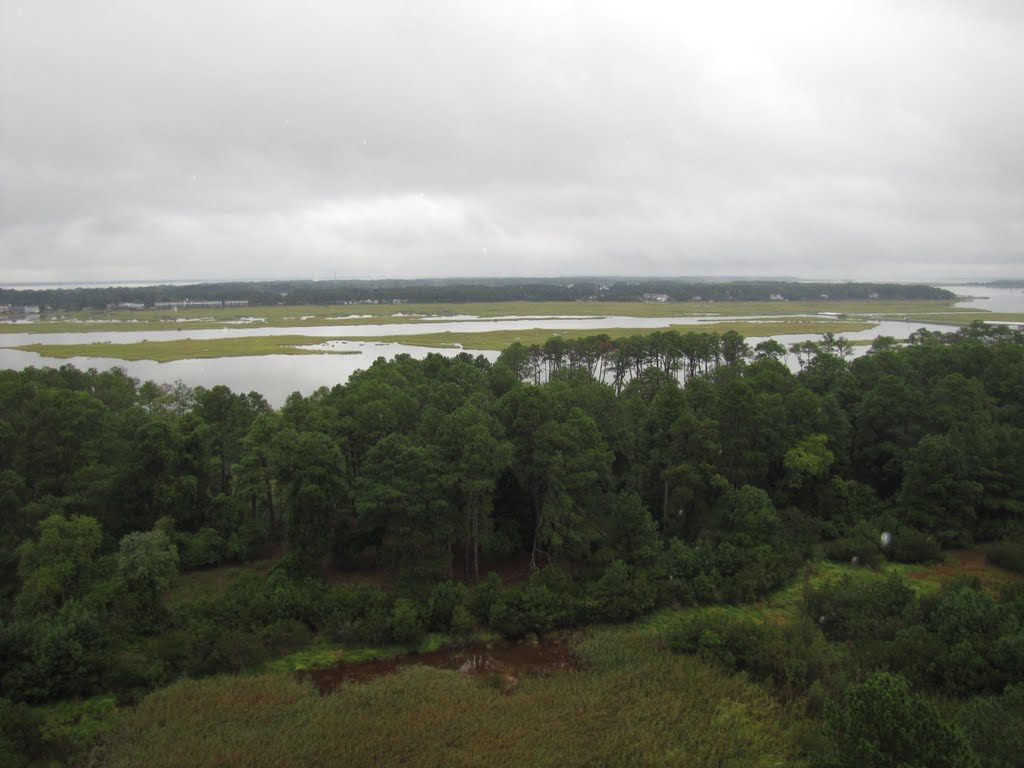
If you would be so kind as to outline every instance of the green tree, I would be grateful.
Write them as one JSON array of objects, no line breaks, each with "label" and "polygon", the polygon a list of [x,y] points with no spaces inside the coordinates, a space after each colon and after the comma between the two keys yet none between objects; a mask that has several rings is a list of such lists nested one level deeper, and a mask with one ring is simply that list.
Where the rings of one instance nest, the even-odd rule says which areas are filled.
[{"label": "green tree", "polygon": [[927,435],[910,453],[907,459],[903,483],[900,493],[900,503],[906,508],[908,521],[917,528],[934,533],[944,543],[967,543],[973,535],[976,515],[976,507],[982,496],[982,486],[971,478],[968,458],[953,437],[945,435]]},{"label": "green tree", "polygon": [[847,693],[845,704],[832,710],[829,721],[833,743],[830,763],[837,768],[860,768],[867,765],[876,768],[971,768],[979,764],[962,733],[944,722],[928,702],[912,694],[903,678],[887,673],[876,673],[862,684],[853,686]]},{"label": "green tree", "polygon": [[118,569],[126,584],[131,590],[156,594],[167,589],[173,576],[177,573],[178,561],[177,548],[162,529],[145,532],[136,532],[128,534],[121,539],[117,557]]},{"label": "green tree", "polygon": [[17,601],[18,612],[23,615],[32,615],[57,610],[71,599],[84,594],[95,571],[97,557],[102,541],[102,533],[99,523],[91,517],[77,515],[67,518],[52,514],[40,523],[38,539],[23,542],[18,551],[19,561],[18,572],[22,585]]},{"label": "green tree", "polygon": [[315,572],[328,549],[340,507],[349,495],[345,483],[345,463],[338,446],[324,433],[312,431],[300,433],[287,429],[278,433],[273,450],[281,459],[276,468],[284,493],[287,518],[287,534],[291,552],[302,569]]},{"label": "green tree", "polygon": [[361,527],[380,530],[383,540],[383,553],[396,573],[403,577],[451,574],[452,542],[458,531],[458,517],[448,499],[449,477],[439,450],[434,446],[421,445],[405,435],[391,434],[379,442],[368,453],[352,491]]},{"label": "green tree", "polygon": [[564,421],[548,421],[538,429],[526,471],[534,507],[534,532],[531,550],[531,567],[537,568],[538,555],[545,556],[549,563],[557,553],[581,558],[589,554],[589,545],[597,533],[594,518],[601,491],[610,478],[613,456],[602,439],[595,422],[580,409],[573,408]]},{"label": "green tree", "polygon": [[467,577],[471,571],[475,580],[479,580],[479,553],[482,534],[486,535],[499,473],[511,464],[512,446],[503,438],[500,423],[492,416],[473,403],[468,403],[444,418],[437,438],[451,476],[457,506],[463,510],[464,573]]}]

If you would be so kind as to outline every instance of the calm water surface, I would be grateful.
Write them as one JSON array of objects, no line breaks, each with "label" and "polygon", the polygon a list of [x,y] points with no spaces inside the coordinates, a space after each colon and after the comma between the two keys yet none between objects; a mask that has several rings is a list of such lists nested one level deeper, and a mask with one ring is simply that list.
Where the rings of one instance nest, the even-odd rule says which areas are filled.
[{"label": "calm water surface", "polygon": [[[69,363],[83,369],[121,367],[132,377],[170,384],[180,381],[190,386],[226,385],[238,392],[259,391],[273,406],[280,406],[290,393],[297,391],[307,395],[319,388],[345,382],[354,371],[367,368],[378,356],[388,359],[404,353],[420,359],[432,351],[451,357],[462,350],[428,348],[374,341],[342,341],[332,343],[331,349],[356,352],[349,355],[282,355],[186,360],[161,363],[150,361],[127,361],[98,357],[53,358],[9,348],[30,343],[57,344],[70,343],[158,341],[187,338],[210,339],[268,335],[335,336],[405,336],[413,333],[464,332],[541,328],[556,329],[636,328],[640,332],[672,324],[698,326],[703,323],[731,319],[727,317],[638,318],[610,316],[598,317],[506,317],[484,320],[461,317],[413,325],[377,324],[291,328],[245,327],[211,330],[193,329],[182,323],[182,328],[168,331],[43,334],[20,333],[0,335],[0,368],[19,369],[30,366],[61,366]],[[958,305],[1000,312],[1024,312],[1024,290],[983,288],[970,286],[945,286],[959,295],[975,297]],[[842,334],[850,340],[872,339],[880,335],[902,337],[919,327],[948,332],[950,326],[886,321],[871,330]],[[818,334],[776,336],[782,344],[818,338]],[[499,352],[466,350],[495,361]],[[746,320],[773,320],[774,316],[738,318]],[[764,338],[752,336],[747,339],[752,346]],[[855,354],[863,354],[868,347],[855,347]]]}]

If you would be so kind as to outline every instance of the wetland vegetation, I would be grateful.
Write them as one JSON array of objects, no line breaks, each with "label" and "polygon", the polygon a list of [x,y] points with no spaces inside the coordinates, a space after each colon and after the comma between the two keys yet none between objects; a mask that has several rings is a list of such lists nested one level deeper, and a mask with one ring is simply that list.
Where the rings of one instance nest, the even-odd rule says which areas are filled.
[{"label": "wetland vegetation", "polygon": [[[1010,766],[1019,757],[1024,709],[1024,479],[1024,334],[976,324],[950,333],[917,332],[902,346],[883,338],[853,361],[840,336],[800,347],[797,373],[778,361],[789,350],[776,342],[751,347],[739,333],[652,334],[509,345],[494,362],[467,354],[381,360],[342,383],[271,408],[258,393],[141,383],[116,370],[38,369],[0,372],[0,754],[5,764],[204,765],[853,765]],[[522,660],[556,648],[554,664],[526,670],[508,660],[479,676],[407,663],[413,650],[429,661],[488,645]]]}]

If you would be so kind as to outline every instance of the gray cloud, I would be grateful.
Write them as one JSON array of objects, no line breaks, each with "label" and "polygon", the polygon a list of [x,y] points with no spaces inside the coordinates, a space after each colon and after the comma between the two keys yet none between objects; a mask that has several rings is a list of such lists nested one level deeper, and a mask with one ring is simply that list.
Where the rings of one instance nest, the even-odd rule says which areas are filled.
[{"label": "gray cloud", "polygon": [[813,277],[919,279],[1024,275],[1024,7],[1013,0],[728,1],[719,3],[524,2],[506,5],[460,0],[324,4],[229,0],[207,3],[95,0],[0,0],[0,268],[6,281],[125,278],[618,273],[797,274]]}]

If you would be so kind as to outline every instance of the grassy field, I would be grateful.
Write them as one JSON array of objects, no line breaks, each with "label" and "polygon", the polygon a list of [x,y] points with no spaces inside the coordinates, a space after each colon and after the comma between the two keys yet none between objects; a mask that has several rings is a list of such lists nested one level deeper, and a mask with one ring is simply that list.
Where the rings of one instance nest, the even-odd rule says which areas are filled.
[{"label": "grassy field", "polygon": [[685,334],[703,332],[723,333],[732,330],[747,336],[771,336],[789,334],[822,334],[827,332],[840,333],[864,330],[874,327],[875,323],[801,318],[797,319],[760,322],[744,321],[711,322],[692,325],[667,324],[660,328],[531,329],[472,332],[447,331],[438,333],[418,334],[412,332],[398,336],[359,337],[361,341],[396,342],[409,345],[431,347],[460,347],[470,350],[501,350],[517,341],[525,345],[540,344],[555,336],[571,339],[606,334],[612,338],[649,334],[659,330],[675,330]]},{"label": "grassy field", "polygon": [[565,338],[577,338],[605,333],[614,338],[646,334],[658,330],[674,329],[682,333],[736,331],[746,336],[770,336],[788,334],[804,334],[843,333],[874,328],[874,323],[808,318],[797,318],[792,320],[711,322],[698,325],[667,325],[662,328],[544,329],[501,330],[474,332],[409,333],[395,336],[342,336],[322,337],[287,335],[273,335],[210,340],[188,339],[169,341],[146,341],[122,344],[106,342],[85,344],[33,344],[18,346],[18,350],[34,352],[50,357],[67,358],[80,356],[164,362],[187,359],[284,354],[359,354],[352,350],[338,350],[327,347],[315,350],[301,348],[296,345],[311,345],[334,341],[366,341],[438,348],[462,348],[470,350],[501,350],[517,341],[526,344],[542,343],[556,335]]},{"label": "grassy field", "polygon": [[[813,726],[797,705],[784,706],[759,685],[696,657],[673,655],[665,647],[663,634],[682,618],[705,612],[717,612],[779,624],[796,618],[803,589],[851,573],[863,579],[883,579],[894,569],[921,592],[934,591],[949,577],[975,575],[989,590],[1024,581],[1024,577],[988,564],[979,549],[949,552],[943,562],[930,565],[887,564],[877,570],[826,562],[810,563],[802,574],[760,604],[663,609],[635,623],[588,629],[574,650],[584,669],[522,678],[510,689],[498,678],[470,678],[451,671],[415,666],[367,683],[345,685],[322,698],[309,683],[298,682],[292,672],[342,661],[374,660],[406,650],[398,646],[361,649],[318,644],[267,665],[260,674],[181,681],[144,699],[139,706],[111,717],[106,699],[89,705],[98,712],[86,725],[106,734],[101,764],[120,767],[203,766],[571,766],[802,766],[800,745]],[[167,598],[177,601],[217,595],[243,572],[265,573],[267,563],[229,567],[179,576]],[[444,638],[431,635],[422,648],[430,651]]]},{"label": "grassy field", "polygon": [[164,593],[162,598],[165,605],[171,607],[213,599],[221,596],[236,581],[243,576],[266,577],[276,561],[273,557],[263,560],[191,571],[177,574],[172,581],[169,589]]},{"label": "grassy field", "polygon": [[185,359],[201,359],[246,356],[322,354],[359,354],[350,350],[315,350],[303,349],[296,346],[316,344],[325,340],[317,337],[291,335],[287,336],[264,336],[218,339],[185,339],[170,341],[146,341],[122,344],[105,342],[86,344],[33,344],[16,347],[24,351],[36,352],[47,357],[66,358],[83,356],[129,360],[152,360],[158,362],[166,362]]},{"label": "grassy field", "polygon": [[888,320],[905,320],[929,323],[947,324],[958,326],[968,325],[976,321],[981,321],[995,323],[1024,323],[1024,313],[1007,313],[985,312],[974,310],[964,310],[953,313],[945,312],[928,313],[892,314],[881,314],[879,319]]},{"label": "grassy field", "polygon": [[[173,330],[185,326],[196,329],[213,329],[237,327],[241,324],[280,328],[373,323],[422,323],[457,315],[471,315],[485,319],[514,316],[620,316],[637,317],[795,315],[827,312],[850,315],[914,315],[922,313],[958,314],[953,301],[937,300],[893,301],[823,301],[800,302],[684,302],[674,303],[608,302],[515,302],[443,304],[287,306],[157,311],[88,311],[51,314],[32,324],[0,324],[0,333],[69,333],[103,331]],[[978,310],[962,310],[976,315]]]},{"label": "grassy field", "polygon": [[110,740],[104,764],[114,767],[207,766],[555,766],[767,766],[800,765],[798,741],[804,719],[775,702],[763,688],[697,659],[671,655],[655,637],[595,631],[576,648],[587,669],[521,680],[511,693],[490,682],[428,667],[413,667],[365,684],[349,685],[320,698],[312,687],[284,674],[183,681],[150,696],[124,718]]}]

